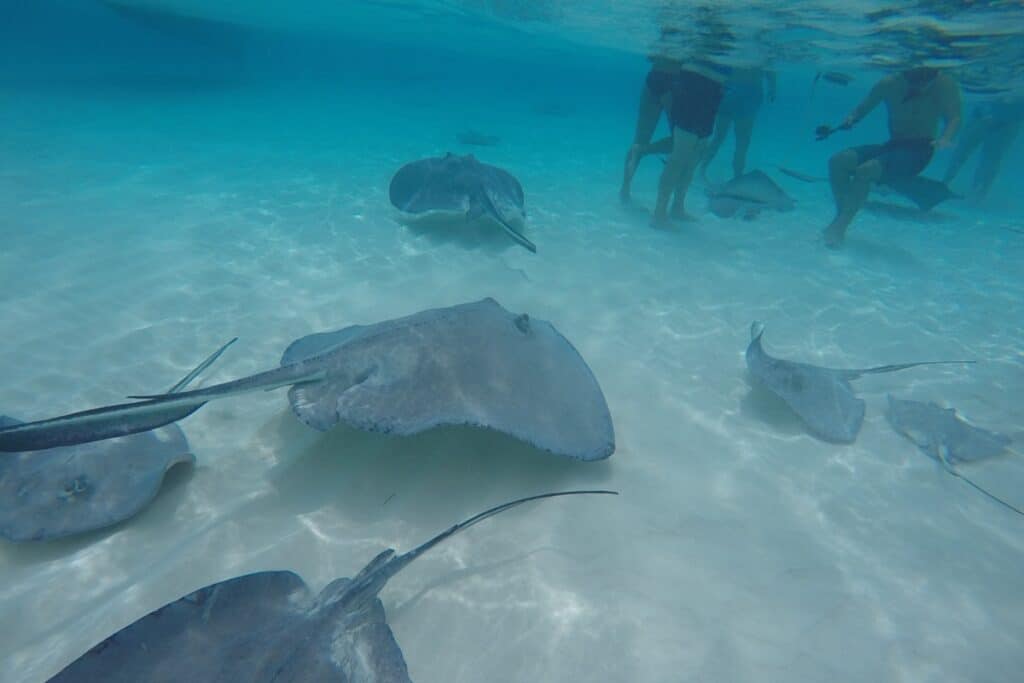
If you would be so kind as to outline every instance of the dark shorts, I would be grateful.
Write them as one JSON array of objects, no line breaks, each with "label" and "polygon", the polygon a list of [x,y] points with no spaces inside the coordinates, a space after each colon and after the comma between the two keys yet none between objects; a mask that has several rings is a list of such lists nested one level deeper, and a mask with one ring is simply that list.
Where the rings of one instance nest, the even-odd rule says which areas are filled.
[{"label": "dark shorts", "polygon": [[866,145],[853,148],[858,156],[858,165],[873,160],[879,160],[882,166],[882,174],[880,182],[884,183],[890,180],[913,177],[921,173],[927,166],[935,151],[930,139],[905,139],[903,140],[892,140],[884,144]]},{"label": "dark shorts", "polygon": [[723,96],[723,86],[716,81],[693,71],[682,70],[678,75],[672,87],[672,102],[669,118],[672,125],[692,133],[699,138],[708,138],[713,131],[715,121]]},{"label": "dark shorts", "polygon": [[676,78],[676,74],[660,70],[651,69],[646,78],[646,86],[651,95],[656,99],[659,99],[672,89],[673,83]]}]

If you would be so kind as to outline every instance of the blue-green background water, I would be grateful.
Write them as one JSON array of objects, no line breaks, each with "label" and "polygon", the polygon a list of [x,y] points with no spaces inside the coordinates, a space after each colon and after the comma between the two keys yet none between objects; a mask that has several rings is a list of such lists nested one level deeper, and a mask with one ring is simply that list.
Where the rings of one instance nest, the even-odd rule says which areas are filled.
[{"label": "blue-green background water", "polygon": [[[661,163],[646,160],[635,182],[636,210],[620,207],[616,192],[647,64],[643,54],[657,23],[649,5],[617,3],[589,16],[557,3],[210,4],[199,18],[129,15],[89,1],[8,2],[0,29],[0,313],[5,332],[0,358],[0,408],[24,418],[39,418],[113,402],[167,385],[225,339],[242,337],[210,381],[267,369],[301,335],[491,296],[510,309],[550,320],[577,346],[602,385],[615,421],[618,451],[596,466],[557,462],[507,441],[443,434],[398,441],[347,432],[319,435],[294,423],[279,393],[213,404],[183,424],[200,466],[173,477],[150,509],[114,530],[38,547],[0,545],[0,680],[44,680],[98,641],[141,615],[202,585],[253,570],[293,568],[315,588],[356,571],[383,547],[407,548],[472,512],[503,500],[551,488],[596,485],[622,490],[621,498],[551,506],[495,521],[417,563],[385,589],[383,601],[416,681],[631,680],[1012,680],[1021,665],[1020,520],[954,480],[889,428],[882,415],[886,393],[955,406],[982,426],[1016,436],[1021,430],[1024,235],[1018,187],[1024,156],[1018,139],[985,205],[950,202],[913,221],[865,211],[852,226],[846,250],[828,253],[818,236],[833,214],[826,187],[781,177],[776,164],[823,176],[830,153],[886,135],[880,111],[851,132],[815,144],[813,127],[841,119],[882,72],[821,47],[779,61],[779,99],[761,110],[748,165],[768,171],[799,201],[796,210],[750,222],[714,218],[696,185],[690,202],[699,222],[664,234],[646,225]],[[539,254],[436,242],[396,224],[386,197],[389,177],[403,162],[448,151],[473,153],[516,174],[526,190],[529,229]],[[741,357],[754,319],[767,323],[767,348],[783,357],[849,368],[935,358],[977,358],[981,363],[862,380],[869,416],[855,446],[817,442],[785,415],[753,399]],[[1013,454],[972,468],[973,477],[1019,505],[1024,501],[1024,470]],[[465,148],[455,135],[470,128],[502,138],[495,148]],[[832,63],[856,78],[847,88],[810,81]],[[724,178],[732,146],[728,141],[711,171]],[[954,186],[965,190],[974,168],[968,164]],[[925,172],[940,177],[948,151]]]}]

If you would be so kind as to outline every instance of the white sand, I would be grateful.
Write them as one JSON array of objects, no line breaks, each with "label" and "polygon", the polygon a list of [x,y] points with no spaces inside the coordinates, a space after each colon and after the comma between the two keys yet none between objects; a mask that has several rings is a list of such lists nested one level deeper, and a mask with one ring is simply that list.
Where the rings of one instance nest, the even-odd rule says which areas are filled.
[{"label": "white sand", "polygon": [[[114,530],[44,545],[0,546],[0,681],[42,681],[118,628],[202,585],[251,571],[292,568],[317,590],[338,576],[350,576],[385,546],[404,550],[493,503],[546,490],[598,486],[620,489],[620,498],[564,499],[509,512],[436,549],[391,582],[381,595],[415,681],[1007,681],[1024,665],[1024,605],[1021,590],[1024,522],[950,477],[889,428],[881,414],[886,393],[952,404],[983,426],[1011,433],[1021,428],[1024,238],[995,227],[1006,220],[944,210],[952,222],[926,226],[864,214],[840,254],[824,251],[817,235],[830,216],[823,185],[784,184],[801,201],[796,211],[751,222],[716,220],[695,191],[692,209],[702,220],[670,234],[650,230],[645,215],[619,208],[615,192],[631,122],[623,116],[538,117],[527,103],[510,103],[498,120],[488,115],[495,103],[468,101],[443,110],[426,87],[353,99],[344,87],[311,109],[313,92],[223,93],[191,99],[99,97],[90,104],[46,95],[2,95],[4,168],[0,169],[0,312],[5,340],[0,358],[0,408],[22,419],[40,418],[164,389],[229,337],[241,337],[206,381],[218,381],[273,367],[287,343],[301,335],[491,296],[508,308],[552,321],[582,352],[604,389],[616,425],[618,451],[602,464],[565,463],[488,433],[442,432],[400,441],[341,430],[323,435],[296,423],[282,391],[213,403],[182,423],[200,463],[193,473],[175,472],[151,508]],[[471,251],[415,236],[391,220],[385,192],[391,172],[410,159],[454,149],[454,132],[481,124],[504,141],[478,155],[516,173],[526,187],[530,232],[540,250]],[[809,437],[791,417],[751,395],[741,357],[752,319],[767,323],[766,347],[778,356],[852,367],[918,360],[977,357],[979,365],[917,369],[858,381],[869,414],[855,446],[833,446]],[[1024,505],[1024,463],[1015,456],[970,468],[975,480]],[[648,161],[636,182],[637,204],[650,206],[658,162]],[[784,140],[762,140],[751,161],[755,166],[788,148]]]}]

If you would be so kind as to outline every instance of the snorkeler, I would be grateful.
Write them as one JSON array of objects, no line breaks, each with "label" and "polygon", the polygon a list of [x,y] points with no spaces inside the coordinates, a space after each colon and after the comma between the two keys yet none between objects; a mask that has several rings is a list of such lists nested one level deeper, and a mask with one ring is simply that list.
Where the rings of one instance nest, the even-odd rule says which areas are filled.
[{"label": "snorkeler", "polygon": [[965,127],[946,172],[944,182],[951,183],[967,161],[980,146],[981,152],[973,179],[972,198],[977,201],[984,199],[1000,169],[1007,150],[1011,147],[1020,130],[1024,115],[1024,95],[1011,98],[1004,98],[976,107],[971,120]]},{"label": "snorkeler", "polygon": [[687,64],[679,73],[670,93],[669,119],[672,131],[672,147],[659,181],[657,200],[651,221],[653,227],[667,227],[669,223],[668,203],[672,201],[671,218],[683,220],[691,219],[684,209],[685,197],[695,170],[705,151],[708,139],[713,131],[717,114],[723,95],[724,69],[706,61],[695,61]]},{"label": "snorkeler", "polygon": [[[961,94],[959,84],[950,76],[930,67],[918,67],[885,77],[875,85],[865,98],[838,127],[820,126],[816,132],[817,139],[823,140],[837,130],[851,129],[879,104],[884,102],[887,109],[890,140],[884,144],[866,145],[850,148],[833,155],[829,161],[829,177],[836,208],[836,216],[824,232],[825,245],[835,249],[842,244],[847,228],[866,200],[872,184],[883,183],[898,189],[901,184],[918,176],[930,162],[935,150],[948,147],[959,128],[961,117]],[[941,137],[935,138],[940,118],[945,122]]]},{"label": "snorkeler", "polygon": [[651,145],[651,140],[669,93],[680,69],[680,61],[671,58],[653,55],[649,58],[652,64],[641,92],[634,139],[627,153],[624,165],[624,173],[619,195],[622,202],[627,204],[630,200],[632,179],[643,156],[653,153],[668,153],[672,148],[663,141],[659,144]]},{"label": "snorkeler", "polygon": [[[774,102],[776,94],[776,78],[774,72],[757,68],[738,68],[733,70],[725,85],[724,95],[718,113],[714,135],[700,165],[702,176],[706,179],[707,168],[719,150],[731,127],[734,131],[735,141],[733,159],[733,178],[738,177],[744,173],[749,148],[756,116],[766,95],[769,103]],[[764,85],[768,86],[766,94]]]}]

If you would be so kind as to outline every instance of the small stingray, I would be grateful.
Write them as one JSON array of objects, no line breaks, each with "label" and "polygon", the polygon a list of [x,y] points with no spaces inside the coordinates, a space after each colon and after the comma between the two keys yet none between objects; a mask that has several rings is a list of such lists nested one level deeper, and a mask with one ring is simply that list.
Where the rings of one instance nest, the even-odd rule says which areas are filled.
[{"label": "small stingray", "polygon": [[855,395],[850,382],[866,374],[887,373],[924,365],[970,363],[974,361],[930,361],[891,365],[862,369],[832,369],[770,357],[763,349],[761,340],[765,327],[755,321],[751,327],[751,341],[746,351],[747,368],[753,377],[785,402],[802,420],[811,434],[823,440],[836,443],[853,443],[863,423],[865,408],[864,401]]},{"label": "small stingray", "polygon": [[948,223],[954,220],[954,216],[940,212],[924,211],[915,207],[875,200],[870,200],[864,203],[864,210],[879,215],[897,220],[925,224],[935,224]]},{"label": "small stingray", "polygon": [[913,202],[923,211],[928,211],[940,203],[950,199],[961,199],[961,196],[951,191],[949,187],[943,182],[921,176],[912,176],[904,178],[897,178],[886,180],[884,184]]},{"label": "small stingray", "polygon": [[796,203],[771,178],[761,171],[757,170],[744,174],[725,183],[708,189],[709,208],[715,215],[725,218],[731,217],[741,210],[746,219],[755,218],[762,210],[771,209],[782,211],[791,210]]},{"label": "small stingray", "polygon": [[608,407],[595,377],[573,346],[548,322],[508,312],[491,298],[472,303],[425,311],[402,318],[303,337],[290,345],[283,355],[280,368],[199,390],[160,396],[134,397],[148,400],[100,408],[0,430],[0,451],[31,450],[91,441],[151,429],[186,417],[210,400],[247,392],[288,386],[292,409],[302,422],[318,430],[327,430],[339,422],[364,430],[406,436],[443,425],[469,425],[503,432],[548,452],[582,460],[604,459],[614,451],[614,434]]},{"label": "small stingray", "polygon": [[334,580],[315,597],[300,577],[289,571],[264,571],[215,583],[158,609],[102,641],[51,679],[52,683],[91,681],[135,683],[141,681],[215,681],[255,683],[275,681],[338,681],[346,683],[406,683],[411,681],[401,649],[386,621],[386,614],[378,595],[390,578],[435,545],[483,520],[529,501],[560,496],[586,494],[617,494],[613,491],[592,490],[549,493],[521,499],[490,509],[452,527],[409,552],[398,556],[391,548],[379,554],[354,577]]},{"label": "small stingray", "polygon": [[498,136],[486,134],[473,130],[462,131],[456,134],[456,139],[460,144],[476,146],[496,146],[501,142]]},{"label": "small stingray", "polygon": [[486,235],[497,226],[516,242],[531,252],[536,252],[536,246],[522,233],[525,223],[524,195],[520,182],[505,170],[479,162],[473,155],[459,156],[448,153],[444,157],[428,158],[406,164],[392,178],[389,189],[390,202],[402,213],[400,218],[406,225],[430,228],[452,228],[458,231],[476,231]]},{"label": "small stingray", "polygon": [[893,429],[914,443],[924,453],[943,466],[946,471],[964,481],[983,494],[1019,514],[1024,515],[1023,511],[995,496],[958,472],[955,467],[963,463],[971,463],[1005,454],[1012,442],[1009,437],[974,426],[962,419],[953,408],[945,409],[933,403],[897,399],[889,394],[886,418]]},{"label": "small stingray", "polygon": [[[195,463],[184,434],[177,425],[168,425],[155,430],[83,444],[59,447],[37,452],[15,453],[0,457],[0,535],[14,541],[50,540],[107,527],[134,516],[156,496],[165,475],[174,465]],[[169,394],[181,390],[213,363],[235,339],[231,340],[170,389]],[[23,423],[6,416],[0,416],[0,427],[16,426]]]}]

